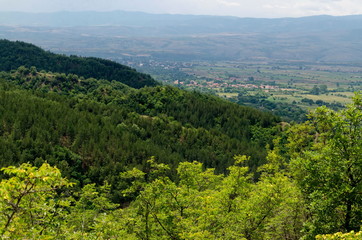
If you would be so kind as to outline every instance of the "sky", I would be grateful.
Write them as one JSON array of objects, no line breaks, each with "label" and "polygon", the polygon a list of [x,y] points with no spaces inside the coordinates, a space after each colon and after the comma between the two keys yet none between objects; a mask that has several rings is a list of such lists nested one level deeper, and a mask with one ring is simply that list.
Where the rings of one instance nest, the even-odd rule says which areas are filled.
[{"label": "sky", "polygon": [[332,15],[336,16],[362,14],[362,0],[0,0],[0,11],[44,12],[69,11],[112,11],[116,10],[139,11],[153,13],[187,14],[204,15],[219,15],[243,17],[263,17],[268,18],[291,17],[296,17],[316,15]]}]

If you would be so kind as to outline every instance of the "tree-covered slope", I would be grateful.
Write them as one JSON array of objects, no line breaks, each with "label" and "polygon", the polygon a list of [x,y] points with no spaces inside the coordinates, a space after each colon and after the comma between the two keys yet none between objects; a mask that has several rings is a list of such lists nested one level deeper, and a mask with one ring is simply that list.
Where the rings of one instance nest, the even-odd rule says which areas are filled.
[{"label": "tree-covered slope", "polygon": [[[87,79],[71,74],[58,74],[43,72],[37,72],[35,68],[29,69],[21,66],[17,71],[0,73],[0,98],[1,105],[0,112],[0,151],[1,167],[27,162],[38,165],[44,161],[59,167],[66,176],[83,184],[91,182],[100,183],[106,180],[118,189],[122,186],[119,173],[135,165],[144,170],[146,161],[153,155],[160,162],[166,163],[175,168],[179,162],[198,160],[208,167],[214,167],[219,172],[224,172],[233,162],[233,155],[244,154],[253,156],[247,164],[254,173],[257,166],[265,163],[265,144],[270,142],[271,136],[276,130],[277,119],[272,115],[249,108],[240,106],[215,97],[164,86],[142,88],[137,90],[115,81]],[[114,194],[117,195],[117,190],[113,189]]]},{"label": "tree-covered slope", "polygon": [[34,45],[27,43],[16,41],[0,40],[0,71],[8,71],[16,69],[21,66],[29,67],[34,66],[40,70],[44,70],[53,72],[57,72],[69,74],[70,73],[89,78],[91,77],[99,79],[115,80],[123,83],[135,88],[140,88],[146,86],[154,86],[158,85],[157,82],[148,75],[140,73],[129,67],[107,60],[96,58],[72,56],[69,57],[64,55],[55,54],[45,51]]},{"label": "tree-covered slope", "polygon": [[179,163],[176,169],[173,173],[169,165],[162,163],[151,157],[145,164],[143,169],[131,168],[127,171],[119,173],[119,181],[112,183],[118,186],[126,181],[131,185],[122,188],[121,193],[133,199],[126,205],[116,204],[110,200],[110,185],[106,183],[100,186],[88,184],[81,188],[73,188],[74,184],[62,176],[60,170],[45,163],[38,167],[26,164],[1,168],[5,176],[0,183],[0,238],[5,239],[108,239],[153,240],[164,239],[187,240],[197,239],[201,240],[218,239],[228,240],[323,239],[361,239],[362,177],[361,150],[362,134],[362,95],[356,94],[351,105],[338,112],[322,107],[311,113],[310,120],[304,123],[288,127],[275,142],[275,147],[268,152],[268,162],[257,170],[262,174],[257,182],[252,181],[245,163],[249,161],[247,156],[234,156],[235,162],[228,169],[228,174],[215,174],[214,169],[205,167],[197,161]]}]

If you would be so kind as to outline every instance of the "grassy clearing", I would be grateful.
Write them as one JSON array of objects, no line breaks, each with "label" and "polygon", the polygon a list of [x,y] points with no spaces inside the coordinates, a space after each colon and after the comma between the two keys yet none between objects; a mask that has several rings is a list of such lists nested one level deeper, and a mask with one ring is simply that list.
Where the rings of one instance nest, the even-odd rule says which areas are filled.
[{"label": "grassy clearing", "polygon": [[311,99],[314,101],[321,100],[329,103],[336,102],[344,104],[351,103],[352,101],[353,100],[349,97],[343,97],[330,94],[325,94],[317,95],[307,94],[303,96],[306,98]]}]

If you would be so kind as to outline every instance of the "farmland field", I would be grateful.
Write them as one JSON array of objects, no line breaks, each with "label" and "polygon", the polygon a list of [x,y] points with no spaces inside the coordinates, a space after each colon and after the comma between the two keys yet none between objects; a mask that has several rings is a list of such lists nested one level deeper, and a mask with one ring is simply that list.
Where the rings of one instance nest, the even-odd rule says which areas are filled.
[{"label": "farmland field", "polygon": [[295,62],[279,62],[257,61],[251,62],[219,61],[215,62],[209,61],[187,62],[153,62],[134,62],[132,65],[141,71],[149,73],[158,80],[168,84],[175,85],[185,89],[193,90],[195,89],[214,94],[242,104],[257,106],[261,100],[267,101],[273,103],[284,103],[293,106],[299,107],[305,111],[324,105],[338,109],[351,102],[351,98],[354,93],[362,90],[362,64],[339,64]]}]

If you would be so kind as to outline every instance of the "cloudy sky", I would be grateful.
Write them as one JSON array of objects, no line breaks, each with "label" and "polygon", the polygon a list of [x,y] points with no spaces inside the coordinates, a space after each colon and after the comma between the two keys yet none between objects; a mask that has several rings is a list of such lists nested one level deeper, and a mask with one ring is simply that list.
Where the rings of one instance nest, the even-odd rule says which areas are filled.
[{"label": "cloudy sky", "polygon": [[16,11],[37,12],[72,11],[92,10],[101,11],[123,10],[148,12],[153,13],[201,14],[216,15],[229,15],[241,17],[266,17],[270,18],[281,17],[295,17],[326,14],[331,15],[345,15],[362,14],[362,0],[0,0],[0,11]]}]

